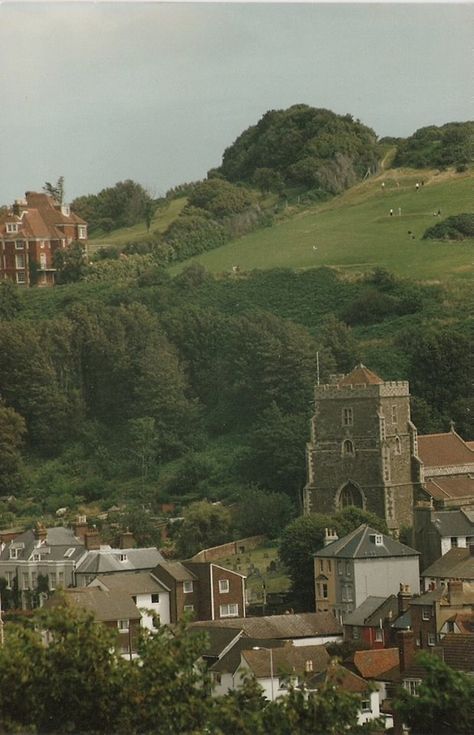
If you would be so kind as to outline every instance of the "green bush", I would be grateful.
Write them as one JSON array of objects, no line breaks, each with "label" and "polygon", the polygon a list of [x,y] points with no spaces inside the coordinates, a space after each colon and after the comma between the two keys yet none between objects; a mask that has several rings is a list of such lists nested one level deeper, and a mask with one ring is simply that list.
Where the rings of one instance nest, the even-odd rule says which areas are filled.
[{"label": "green bush", "polygon": [[467,238],[474,238],[474,213],[463,213],[449,217],[426,230],[422,239],[435,239],[454,240],[458,241]]},{"label": "green bush", "polygon": [[164,238],[166,243],[173,247],[175,260],[183,260],[195,255],[222,246],[227,240],[227,235],[224,226],[214,219],[204,210],[193,207],[185,210],[171,225],[166,232]]}]

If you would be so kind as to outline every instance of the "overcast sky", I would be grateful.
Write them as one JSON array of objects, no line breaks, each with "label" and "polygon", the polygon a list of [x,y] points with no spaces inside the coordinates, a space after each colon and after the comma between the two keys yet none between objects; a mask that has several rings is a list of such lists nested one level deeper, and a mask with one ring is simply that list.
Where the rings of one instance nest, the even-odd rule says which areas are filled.
[{"label": "overcast sky", "polygon": [[246,127],[257,122],[265,111],[302,103],[353,115],[382,135],[406,136],[425,125],[472,118],[472,70],[473,6],[468,4],[402,5],[366,5],[120,4],[8,3],[0,6],[0,203],[10,203],[27,190],[40,190],[44,182],[65,175],[67,199],[94,192],[130,177],[159,195],[180,182],[202,178],[210,167],[219,165],[223,151]]}]

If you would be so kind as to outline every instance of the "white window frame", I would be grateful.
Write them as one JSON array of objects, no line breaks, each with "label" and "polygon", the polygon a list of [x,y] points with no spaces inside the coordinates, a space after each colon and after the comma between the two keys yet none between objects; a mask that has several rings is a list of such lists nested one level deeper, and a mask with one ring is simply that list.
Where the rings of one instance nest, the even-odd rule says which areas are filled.
[{"label": "white window frame", "polygon": [[15,241],[15,250],[19,250],[24,251],[25,247],[24,241]]},{"label": "white window frame", "polygon": [[64,554],[64,557],[69,558],[74,554],[75,548],[76,547],[71,547],[67,549]]},{"label": "white window frame", "polygon": [[19,253],[15,254],[15,268],[18,270],[24,270],[26,261],[24,251],[23,253]]},{"label": "white window frame", "polygon": [[223,594],[228,593],[229,593],[230,589],[230,584],[228,579],[219,579],[219,593]]},{"label": "white window frame", "polygon": [[436,644],[436,634],[434,633],[428,633],[428,646],[435,646]]},{"label": "white window frame", "polygon": [[183,583],[183,593],[185,594],[189,594],[193,592],[193,581],[191,580],[184,580]]},{"label": "white window frame", "polygon": [[49,572],[48,575],[48,585],[50,590],[55,590],[57,585],[57,576],[56,572]]},{"label": "white window frame", "polygon": [[418,691],[421,681],[417,679],[407,679],[403,681],[403,687],[413,696],[418,696]]},{"label": "white window frame", "polygon": [[361,697],[361,711],[364,712],[371,712],[372,710],[370,699],[370,695],[367,697]]},{"label": "white window frame", "polygon": [[78,225],[78,239],[87,239],[87,227],[84,225]]},{"label": "white window frame", "polygon": [[16,274],[16,280],[18,284],[22,284],[26,283],[26,275],[25,270],[18,270]]},{"label": "white window frame", "polygon": [[183,610],[189,612],[194,612],[194,605],[192,604],[185,604]]},{"label": "white window frame", "polygon": [[125,554],[121,553],[120,555],[119,553],[119,561],[123,563],[128,561],[128,557],[127,554]]},{"label": "white window frame", "polygon": [[8,589],[12,589],[13,583],[14,583],[15,575],[13,571],[7,571],[5,572],[6,584],[6,588]]},{"label": "white window frame", "polygon": [[425,621],[429,621],[431,618],[431,608],[427,607],[428,606],[423,606],[422,609],[422,620]]},{"label": "white window frame", "polygon": [[227,603],[219,606],[219,613],[221,618],[232,617],[238,617],[239,613],[238,604],[236,603]]},{"label": "white window frame", "polygon": [[128,632],[130,628],[130,620],[128,619],[121,619],[117,620],[117,627],[120,632]]},{"label": "white window frame", "polygon": [[378,642],[383,642],[384,638],[383,634],[383,630],[381,628],[377,628],[375,632],[375,641]]},{"label": "white window frame", "polygon": [[6,232],[10,234],[19,232],[18,231],[19,225],[19,223],[8,223],[7,221],[6,226]]}]

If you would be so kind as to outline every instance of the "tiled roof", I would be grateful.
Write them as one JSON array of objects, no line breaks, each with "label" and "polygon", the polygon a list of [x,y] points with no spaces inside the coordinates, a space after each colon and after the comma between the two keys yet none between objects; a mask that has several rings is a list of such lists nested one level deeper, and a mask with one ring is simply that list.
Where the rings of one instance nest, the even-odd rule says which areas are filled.
[{"label": "tiled roof", "polygon": [[[269,616],[222,619],[212,621],[212,626],[230,627],[244,630],[245,634],[256,638],[295,639],[300,638],[342,634],[342,627],[331,612],[327,612],[314,613],[286,614]],[[198,622],[192,623],[192,626],[209,625],[209,621],[203,623]]]},{"label": "tiled roof", "polygon": [[383,674],[393,668],[399,665],[399,652],[398,648],[387,648],[389,649],[366,650],[356,651],[354,654],[354,664],[357,669],[359,674],[364,678],[383,678]]},{"label": "tiled roof", "polygon": [[[439,534],[444,537],[461,536],[474,536],[474,520],[470,520],[463,510],[448,510],[446,511],[440,511],[432,513],[431,520]],[[473,491],[474,489],[474,480],[473,482]]]},{"label": "tiled roof", "polygon": [[465,579],[474,580],[474,555],[471,554],[469,548],[451,548],[448,552],[438,559],[430,566],[422,572],[422,577],[439,578]]},{"label": "tiled roof", "polygon": [[98,587],[87,587],[78,589],[69,589],[63,590],[60,594],[56,594],[45,604],[48,606],[55,606],[63,604],[70,605],[91,612],[98,621],[105,622],[123,619],[139,620],[141,615],[138,609],[129,595],[118,591],[106,591]]},{"label": "tiled roof", "polygon": [[[264,638],[264,639],[241,636],[235,643],[217,662],[210,667],[210,671],[221,673],[229,673],[233,674],[241,667],[241,652],[244,650],[250,650],[254,647],[262,647],[271,648],[274,655],[275,649],[286,646],[288,642]],[[265,652],[267,657],[269,658],[268,652]],[[193,628],[196,630],[200,630],[200,628]]]},{"label": "tiled roof", "polygon": [[201,653],[202,657],[220,659],[226,648],[228,648],[233,641],[237,642],[242,632],[235,629],[231,629],[207,626],[189,628],[191,634],[198,635],[205,634],[205,643]]},{"label": "tiled roof", "polygon": [[474,497],[474,476],[470,474],[448,475],[425,478],[423,485],[424,489],[434,498],[438,500],[443,500],[453,498],[457,498]]},{"label": "tiled roof", "polygon": [[474,634],[449,633],[442,638],[440,645],[443,651],[445,663],[457,670],[474,673]]},{"label": "tiled roof", "polygon": [[[387,535],[383,534],[370,527],[366,524],[363,524],[347,535],[331,543],[314,554],[315,557],[332,558],[352,558],[357,559],[383,557],[399,557],[418,556],[419,552],[399,542]],[[372,539],[376,536],[382,536],[382,543],[379,545]]]},{"label": "tiled roof", "polygon": [[456,624],[460,631],[460,633],[470,634],[474,634],[474,611],[470,611],[472,612],[458,613],[452,616],[445,622],[452,622]]},{"label": "tiled roof", "polygon": [[362,364],[358,364],[353,370],[338,381],[338,386],[355,385],[367,385],[382,384],[384,381],[377,375]]},{"label": "tiled roof", "polygon": [[33,530],[28,530],[15,537],[12,541],[7,543],[0,555],[0,561],[5,562],[10,560],[10,548],[15,547],[18,549],[17,554],[17,560],[29,560],[33,552],[44,553],[48,560],[61,560],[65,558],[65,553],[69,548],[73,548],[74,552],[66,558],[76,561],[86,552],[82,541],[75,537],[72,530],[64,527],[53,527],[46,529],[47,534],[46,539],[40,544]]},{"label": "tiled roof", "polygon": [[151,573],[147,572],[124,572],[120,574],[105,575],[104,577],[98,576],[93,584],[99,582],[109,590],[121,591],[131,595],[158,593],[166,591],[164,587],[155,579]]},{"label": "tiled roof", "polygon": [[[53,198],[44,193],[32,192],[26,192],[26,206],[23,210],[21,218],[11,213],[1,218],[0,231],[0,236],[8,239],[29,238],[42,238],[55,240],[64,238],[66,234],[57,228],[67,225],[87,224],[84,220],[74,213],[64,214]],[[18,222],[20,225],[18,233],[6,233],[6,222]]]},{"label": "tiled roof", "polygon": [[455,431],[451,432],[436,434],[418,436],[418,455],[426,468],[462,465],[474,463],[474,452]]},{"label": "tiled roof", "polygon": [[361,694],[367,692],[369,688],[368,683],[362,678],[342,665],[332,662],[325,671],[311,678],[307,685],[310,687],[318,687],[325,683],[329,683],[336,687],[348,692]]},{"label": "tiled roof", "polygon": [[[299,675],[306,673],[309,661],[312,672],[320,672],[325,670],[329,661],[329,655],[325,647],[321,645],[305,646],[294,646],[290,644],[272,650],[273,666],[273,674],[288,673]],[[257,678],[268,678],[271,674],[271,664],[268,649],[256,650],[247,648],[241,651],[241,655]]]},{"label": "tiled roof", "polygon": [[180,562],[172,562],[162,559],[155,570],[155,574],[159,579],[159,573],[160,569],[164,570],[177,581],[190,581],[195,580],[198,578]]}]

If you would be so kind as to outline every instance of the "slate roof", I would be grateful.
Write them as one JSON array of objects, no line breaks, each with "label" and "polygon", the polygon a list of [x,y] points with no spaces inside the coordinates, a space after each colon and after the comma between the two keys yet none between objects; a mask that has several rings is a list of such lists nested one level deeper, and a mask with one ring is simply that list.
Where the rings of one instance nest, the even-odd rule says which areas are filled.
[{"label": "slate roof", "polygon": [[394,667],[399,666],[399,648],[395,648],[355,651],[353,661],[358,673],[364,678],[378,679],[379,678],[383,680],[383,675]]},{"label": "slate roof", "polygon": [[430,566],[422,572],[421,577],[440,578],[446,578],[474,580],[474,556],[470,552],[470,548],[451,548],[448,552],[438,559]]},{"label": "slate roof", "polygon": [[414,597],[410,600],[410,605],[417,605],[424,606],[430,605],[442,599],[443,595],[445,594],[445,590],[441,587],[438,587],[433,590],[429,590],[423,593],[418,596]]},{"label": "slate roof", "polygon": [[204,626],[197,628],[190,628],[191,635],[205,634],[206,641],[201,655],[206,658],[220,659],[228,646],[234,641],[236,642],[242,635],[242,631],[230,628],[221,628],[209,626]]},{"label": "slate roof", "polygon": [[[210,671],[218,673],[229,673],[233,674],[241,667],[241,651],[251,649],[255,646],[264,646],[272,649],[273,653],[279,648],[288,645],[286,641],[263,638],[264,639],[244,636],[241,636],[231,648],[228,652],[223,655],[219,660],[210,667]],[[269,658],[268,652],[262,652],[266,654],[267,658]]]},{"label": "slate roof", "polygon": [[[33,530],[28,530],[18,535],[10,542],[6,543],[4,548],[0,554],[0,561],[4,562],[9,561],[13,562],[19,560],[29,560],[34,552],[41,552],[49,560],[55,561],[71,559],[76,561],[84,555],[85,551],[83,541],[75,537],[72,530],[64,527],[53,527],[46,529],[47,535],[45,541],[39,543],[39,539],[36,538]],[[17,548],[17,559],[10,559],[10,548]],[[65,557],[65,553],[71,548],[75,549],[71,556]]]},{"label": "slate roof", "polygon": [[474,497],[474,476],[470,474],[461,474],[459,475],[445,475],[425,478],[423,485],[424,489],[436,500],[444,500],[453,498],[460,499],[458,498]]},{"label": "slate roof", "polygon": [[[329,655],[325,647],[321,645],[305,646],[295,646],[288,644],[282,647],[272,649],[273,667],[274,676],[283,673],[301,675],[306,672],[307,662],[311,662],[313,672],[321,672],[325,670],[329,662]],[[241,657],[246,662],[253,673],[258,678],[267,678],[271,676],[271,664],[268,650],[252,650],[252,648],[247,648],[241,651]]]},{"label": "slate roof", "polygon": [[474,634],[448,633],[441,640],[440,645],[443,651],[444,659],[445,663],[454,669],[474,673]]},{"label": "slate roof", "polygon": [[79,588],[67,589],[61,592],[61,594],[56,594],[45,603],[46,606],[56,606],[64,604],[83,609],[93,614],[96,619],[101,622],[108,622],[122,619],[137,620],[141,619],[141,614],[136,606],[130,596],[118,591],[109,591],[103,590],[99,587],[87,587],[85,588]]},{"label": "slate roof", "polygon": [[[342,634],[342,627],[331,612],[287,614],[269,616],[222,619],[212,621],[212,626],[228,627],[240,629],[244,631],[246,635],[266,639],[292,639]],[[209,621],[196,622],[192,623],[192,627],[197,626],[209,625]]]},{"label": "slate roof", "polygon": [[362,362],[353,369],[353,370],[338,381],[337,385],[341,386],[354,385],[366,385],[383,384],[384,381],[377,375],[362,364]]},{"label": "slate roof", "polygon": [[344,625],[359,626],[368,625],[367,621],[385,602],[387,597],[369,596],[351,613],[344,618]]},{"label": "slate roof", "polygon": [[[340,539],[336,540],[314,554],[315,557],[332,558],[341,558],[345,559],[350,558],[357,559],[387,557],[403,557],[418,556],[419,552],[403,544],[387,535],[382,534],[366,524],[363,524],[355,530]],[[382,535],[382,545],[376,545],[369,537],[378,536]]]},{"label": "slate roof", "polygon": [[426,467],[424,468],[462,465],[474,463],[474,452],[456,432],[452,431],[446,433],[423,435],[418,435],[418,456]]},{"label": "slate roof", "polygon": [[432,513],[431,518],[433,524],[439,534],[444,537],[461,536],[474,536],[474,520],[470,520],[463,510],[447,510]]},{"label": "slate roof", "polygon": [[[78,566],[76,570],[76,574],[98,575],[108,573],[141,570],[146,570],[150,571],[163,561],[162,554],[155,548],[151,547],[149,548],[115,549],[108,549],[92,550],[88,552],[87,556]],[[120,555],[127,555],[127,561],[120,561]]]},{"label": "slate roof", "polygon": [[102,576],[98,576],[91,584],[95,585],[98,581],[110,591],[119,591],[124,592],[130,595],[158,593],[168,591],[150,572],[124,572],[122,573]]}]

